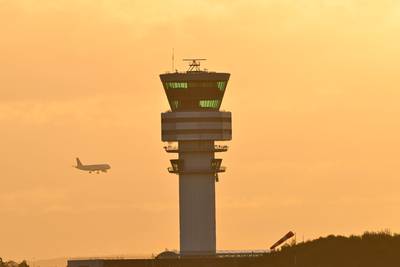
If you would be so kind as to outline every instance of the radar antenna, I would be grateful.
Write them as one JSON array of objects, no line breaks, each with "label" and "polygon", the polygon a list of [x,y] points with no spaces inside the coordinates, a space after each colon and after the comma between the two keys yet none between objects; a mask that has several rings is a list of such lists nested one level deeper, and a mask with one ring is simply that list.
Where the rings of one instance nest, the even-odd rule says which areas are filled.
[{"label": "radar antenna", "polygon": [[201,71],[200,66],[200,61],[203,61],[207,59],[199,58],[192,58],[190,59],[183,59],[183,61],[190,61],[188,70],[186,71],[188,72],[197,71]]}]

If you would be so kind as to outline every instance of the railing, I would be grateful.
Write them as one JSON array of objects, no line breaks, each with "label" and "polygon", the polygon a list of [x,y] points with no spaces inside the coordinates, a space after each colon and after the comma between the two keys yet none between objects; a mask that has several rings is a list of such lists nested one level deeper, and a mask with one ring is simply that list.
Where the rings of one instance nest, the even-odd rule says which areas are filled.
[{"label": "railing", "polygon": [[248,250],[245,250],[241,251],[217,251],[217,257],[255,257],[262,256],[271,252],[268,250],[253,250],[255,251]]},{"label": "railing", "polygon": [[[206,148],[201,148],[193,150],[180,150],[178,146],[164,146],[164,150],[169,153],[188,152],[192,151],[195,152],[209,152],[210,150]],[[212,149],[211,152],[225,152],[227,151],[229,147],[226,145],[214,145],[213,151]]]},{"label": "railing", "polygon": [[179,150],[178,146],[164,146],[165,151],[169,153],[175,153],[179,152]]},{"label": "railing", "polygon": [[218,172],[225,172],[227,168],[225,166],[221,166],[215,171]]},{"label": "railing", "polygon": [[227,167],[221,166],[217,169],[201,170],[191,170],[189,171],[176,169],[172,167],[168,167],[167,169],[169,173],[173,173],[177,174],[181,173],[188,174],[193,174],[210,173],[215,173],[226,172]]},{"label": "railing", "polygon": [[214,151],[217,152],[224,152],[228,150],[228,146],[226,145],[215,145],[214,147]]},{"label": "railing", "polygon": [[172,168],[174,167],[168,167],[167,169],[169,173],[179,173],[179,170],[177,169]]},{"label": "railing", "polygon": [[[172,255],[176,258],[216,258],[237,257],[258,257],[263,256],[271,252],[270,250],[239,250],[235,251],[233,250],[229,251],[225,250],[226,251],[216,251],[216,253],[202,253],[196,252],[190,253],[186,252],[186,253],[182,255],[179,251],[174,251],[174,255]],[[164,258],[162,254],[161,252],[159,259],[160,257],[160,259]],[[164,257],[168,259],[169,254],[167,257]]]},{"label": "railing", "polygon": [[142,254],[132,255],[126,254],[128,255],[121,255],[107,256],[103,256],[83,257],[73,257],[66,259],[69,261],[89,261],[108,260],[127,260],[146,259],[151,259],[152,257],[152,255],[148,254]]}]

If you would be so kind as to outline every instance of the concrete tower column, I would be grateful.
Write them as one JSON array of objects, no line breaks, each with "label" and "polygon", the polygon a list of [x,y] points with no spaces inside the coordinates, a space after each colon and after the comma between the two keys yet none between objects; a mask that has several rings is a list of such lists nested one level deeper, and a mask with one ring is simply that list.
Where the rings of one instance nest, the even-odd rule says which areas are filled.
[{"label": "concrete tower column", "polygon": [[[214,158],[214,141],[179,141],[179,149],[185,152],[179,152],[179,159],[183,160],[186,173],[179,174],[179,196],[180,218],[180,238],[181,254],[185,255],[196,254],[213,254],[216,250],[216,230],[215,207],[215,176],[210,167],[210,163]],[[204,150],[198,151],[199,143],[202,144]],[[202,169],[203,173],[198,172]]]}]

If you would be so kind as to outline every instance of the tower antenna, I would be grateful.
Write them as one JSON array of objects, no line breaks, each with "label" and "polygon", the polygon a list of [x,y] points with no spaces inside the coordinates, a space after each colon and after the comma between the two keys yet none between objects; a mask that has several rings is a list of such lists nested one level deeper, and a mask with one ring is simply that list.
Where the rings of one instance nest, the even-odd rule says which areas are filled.
[{"label": "tower antenna", "polygon": [[174,63],[174,48],[172,48],[172,72],[176,71],[175,70]]},{"label": "tower antenna", "polygon": [[191,58],[189,59],[183,59],[183,61],[190,61],[188,70],[187,71],[187,72],[196,71],[201,71],[200,66],[200,61],[204,61],[208,59],[200,58]]}]

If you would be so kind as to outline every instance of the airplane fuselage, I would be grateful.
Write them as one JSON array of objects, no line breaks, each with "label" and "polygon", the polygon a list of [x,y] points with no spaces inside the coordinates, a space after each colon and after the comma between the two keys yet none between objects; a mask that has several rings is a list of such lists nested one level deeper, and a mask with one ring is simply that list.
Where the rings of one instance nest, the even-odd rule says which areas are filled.
[{"label": "airplane fuselage", "polygon": [[76,158],[76,161],[77,165],[75,166],[74,167],[80,170],[87,171],[90,173],[93,172],[97,172],[98,174],[101,170],[101,172],[106,172],[111,168],[109,164],[100,164],[86,165],[82,164],[82,163],[79,158]]},{"label": "airplane fuselage", "polygon": [[106,172],[111,168],[110,165],[106,164],[98,164],[94,165],[84,165],[76,166],[77,169],[85,171],[94,172]]}]

